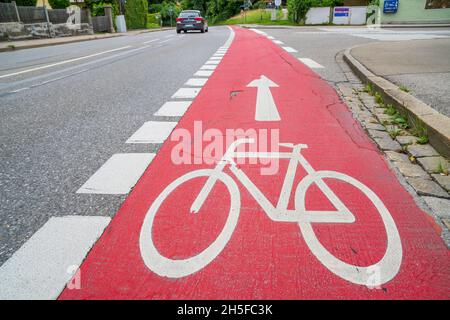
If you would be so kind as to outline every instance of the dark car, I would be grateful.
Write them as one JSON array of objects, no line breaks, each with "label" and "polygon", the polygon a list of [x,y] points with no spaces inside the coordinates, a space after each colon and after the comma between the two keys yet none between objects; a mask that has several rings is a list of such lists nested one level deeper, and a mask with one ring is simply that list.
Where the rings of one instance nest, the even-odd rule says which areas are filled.
[{"label": "dark car", "polygon": [[206,19],[202,17],[200,11],[194,10],[183,10],[179,15],[176,21],[177,25],[176,29],[177,33],[184,31],[185,33],[190,30],[197,30],[203,33],[208,31],[208,24]]}]

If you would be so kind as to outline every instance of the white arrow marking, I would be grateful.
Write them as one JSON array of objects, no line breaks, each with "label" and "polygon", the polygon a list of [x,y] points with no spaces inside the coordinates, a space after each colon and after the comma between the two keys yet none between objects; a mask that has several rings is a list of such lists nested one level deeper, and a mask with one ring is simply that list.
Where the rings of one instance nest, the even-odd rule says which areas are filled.
[{"label": "white arrow marking", "polygon": [[276,105],[270,90],[270,87],[279,87],[278,85],[265,76],[261,75],[260,79],[254,80],[247,85],[247,87],[257,87],[256,109],[255,116],[255,121],[280,121],[281,119]]}]

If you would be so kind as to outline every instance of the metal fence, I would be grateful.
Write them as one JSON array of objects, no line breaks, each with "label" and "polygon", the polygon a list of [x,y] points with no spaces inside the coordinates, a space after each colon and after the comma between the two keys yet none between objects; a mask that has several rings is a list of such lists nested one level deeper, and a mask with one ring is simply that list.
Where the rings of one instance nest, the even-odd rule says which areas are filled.
[{"label": "metal fence", "polygon": [[109,31],[111,27],[109,17],[105,16],[94,16],[96,17],[92,17],[92,26],[94,31],[97,32],[105,32]]},{"label": "metal fence", "polygon": [[[45,11],[44,7],[19,6],[17,6],[18,11],[19,13],[20,21],[25,24],[39,23],[43,23],[47,22]],[[47,10],[50,11],[52,10]]]},{"label": "metal fence", "polygon": [[[56,24],[66,23],[69,16],[65,9],[53,9],[47,10],[43,7],[21,6],[17,6],[13,3],[0,3],[0,23],[11,22],[21,22],[25,24],[43,23],[47,22],[46,10],[48,14],[49,22]],[[89,23],[88,15],[86,10],[82,9],[81,12],[81,23]]]},{"label": "metal fence", "polygon": [[15,5],[11,3],[0,3],[0,23],[3,22],[18,22],[18,19]]}]

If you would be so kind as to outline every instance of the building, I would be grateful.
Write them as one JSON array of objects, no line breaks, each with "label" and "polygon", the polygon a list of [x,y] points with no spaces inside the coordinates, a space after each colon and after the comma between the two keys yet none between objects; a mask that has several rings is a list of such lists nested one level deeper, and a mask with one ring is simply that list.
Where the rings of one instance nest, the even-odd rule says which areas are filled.
[{"label": "building", "polygon": [[[380,0],[380,4],[377,22],[382,25],[391,24],[450,24],[450,0]],[[396,3],[394,2],[398,1],[398,7],[396,12],[389,12],[391,13],[384,12],[385,2],[389,2],[388,4]]]}]

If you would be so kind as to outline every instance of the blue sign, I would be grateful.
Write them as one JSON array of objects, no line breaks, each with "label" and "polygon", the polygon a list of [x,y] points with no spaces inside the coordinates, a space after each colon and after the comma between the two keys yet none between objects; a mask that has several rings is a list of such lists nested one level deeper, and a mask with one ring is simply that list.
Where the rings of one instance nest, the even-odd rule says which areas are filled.
[{"label": "blue sign", "polygon": [[334,16],[337,17],[348,17],[349,15],[350,8],[346,7],[335,7],[334,10]]},{"label": "blue sign", "polygon": [[383,13],[396,13],[398,10],[399,0],[385,0],[384,2]]}]

